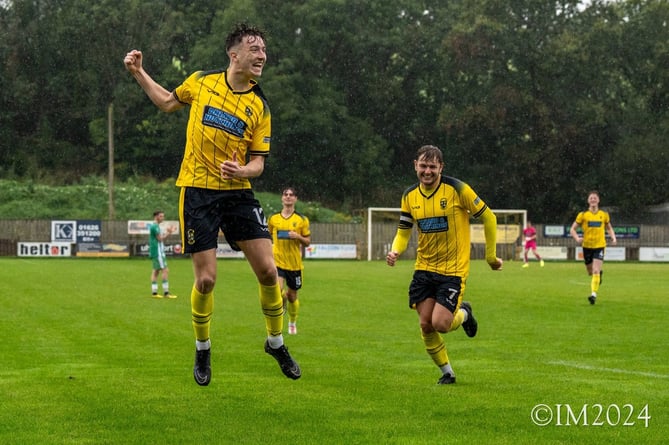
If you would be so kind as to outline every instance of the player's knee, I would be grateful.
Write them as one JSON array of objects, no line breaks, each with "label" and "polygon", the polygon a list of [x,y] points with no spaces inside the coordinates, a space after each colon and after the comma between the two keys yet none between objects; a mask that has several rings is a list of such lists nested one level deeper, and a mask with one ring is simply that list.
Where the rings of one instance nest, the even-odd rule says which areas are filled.
[{"label": "player's knee", "polygon": [[278,276],[276,271],[276,267],[272,266],[273,267],[264,267],[256,270],[256,275],[259,282],[264,285],[270,286],[276,284],[278,280]]},{"label": "player's knee", "polygon": [[442,320],[435,322],[432,323],[432,324],[435,330],[440,333],[446,333],[449,331],[451,323],[448,323]]},{"label": "player's knee", "polygon": [[420,324],[421,332],[425,335],[430,334],[436,331],[441,332],[438,327],[434,325],[434,321],[430,322],[431,321],[422,321],[421,319]]},{"label": "player's knee", "polygon": [[451,314],[449,312],[446,316],[433,317],[431,324],[433,329],[442,334],[446,333],[450,331],[452,327],[454,316],[447,316]]},{"label": "player's knee", "polygon": [[196,287],[198,291],[204,294],[211,292],[214,288],[216,282],[215,277],[211,276],[202,276],[197,278],[196,283]]}]

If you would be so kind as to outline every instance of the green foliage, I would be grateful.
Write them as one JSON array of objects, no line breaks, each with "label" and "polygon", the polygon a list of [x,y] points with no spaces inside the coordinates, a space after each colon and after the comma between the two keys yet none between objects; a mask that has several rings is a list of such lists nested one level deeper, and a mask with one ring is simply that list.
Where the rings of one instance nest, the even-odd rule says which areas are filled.
[{"label": "green foliage", "polygon": [[[0,179],[0,218],[8,219],[109,219],[109,189],[104,179],[90,176],[82,179],[79,183],[71,185],[47,185],[32,182]],[[153,179],[134,177],[126,181],[115,184],[113,196],[114,206],[114,219],[150,219],[154,210],[161,209],[173,218],[178,216],[179,190],[174,184],[174,178],[159,182]],[[355,220],[352,216],[324,207],[319,202],[305,201],[298,201],[296,209],[306,215],[313,222],[350,222]],[[280,211],[282,207],[280,195],[273,193],[255,193],[267,215]]]},{"label": "green foliage", "polygon": [[[5,219],[41,219],[64,218],[95,219],[109,219],[109,191],[106,180],[95,177],[85,177],[78,184],[68,185],[48,185],[22,181],[8,180],[0,180],[0,215]],[[116,219],[150,219],[154,210],[162,209],[169,215],[178,215],[179,190],[174,186],[174,180],[168,180],[159,183],[152,179],[135,178],[126,182],[116,184],[113,195]]]},{"label": "green foliage", "polygon": [[[299,200],[296,204],[296,210],[309,218],[310,222],[335,223],[360,222],[358,218],[348,214],[342,213],[324,206],[317,202],[311,201],[303,201]],[[260,202],[267,217],[276,212],[280,212],[282,208],[281,195],[272,193],[262,192],[255,192],[256,197]]]},{"label": "green foliage", "polygon": [[127,50],[142,49],[147,72],[169,91],[195,70],[227,67],[223,38],[234,23],[244,21],[264,27],[268,33],[268,61],[260,84],[268,98],[273,118],[272,150],[265,173],[255,182],[256,190],[273,191],[289,183],[304,191],[302,197],[346,213],[369,206],[396,206],[399,194],[414,179],[411,161],[417,147],[426,143],[439,145],[446,152],[446,172],[467,181],[495,208],[529,208],[537,220],[563,220],[582,203],[585,190],[613,190],[606,202],[626,213],[669,200],[669,177],[652,169],[636,172],[637,180],[617,181],[630,174],[625,161],[639,159],[647,162],[663,149],[669,99],[669,2],[657,0],[561,1],[520,0],[511,2],[484,0],[461,2],[402,0],[398,1],[316,0],[215,0],[206,2],[149,0],[51,1],[14,0],[0,5],[0,177],[76,184],[82,176],[103,176],[107,170],[108,108],[114,106],[115,175],[120,181],[149,177],[161,182],[177,175],[183,149],[188,110],[170,114],[160,113],[123,68],[122,59]]},{"label": "green foliage", "polygon": [[[171,289],[177,300],[150,299],[148,259],[0,259],[0,299],[3,309],[0,380],[0,444],[267,444],[346,444],[430,445],[438,443],[519,445],[542,444],[664,444],[669,436],[666,343],[669,308],[666,264],[606,263],[607,277],[595,307],[586,302],[589,282],[581,262],[547,263],[545,268],[521,269],[520,263],[505,263],[505,270],[493,273],[483,261],[474,261],[466,292],[479,322],[478,335],[471,340],[459,329],[444,336],[457,384],[436,386],[439,372],[425,352],[415,312],[407,308],[406,292],[414,262],[402,261],[393,269],[378,261],[306,261],[297,336],[284,336],[289,350],[303,369],[301,380],[286,380],[273,359],[262,351],[265,328],[257,298],[258,286],[246,261],[221,260],[212,327],[212,381],[208,387],[198,387],[192,377],[194,343],[190,309],[192,266],[188,259],[169,259]],[[543,427],[533,423],[531,413],[538,404],[563,407],[562,416]],[[589,418],[569,419],[563,410],[568,403],[577,415],[586,404]],[[649,424],[636,417],[648,405]],[[628,404],[635,408],[626,426]],[[596,418],[598,403],[603,407],[602,417]]]}]

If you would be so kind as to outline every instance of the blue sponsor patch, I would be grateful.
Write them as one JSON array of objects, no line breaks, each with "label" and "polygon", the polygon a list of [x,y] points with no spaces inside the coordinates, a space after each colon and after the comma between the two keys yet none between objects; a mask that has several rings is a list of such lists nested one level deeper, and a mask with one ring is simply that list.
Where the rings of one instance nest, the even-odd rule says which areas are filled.
[{"label": "blue sponsor patch", "polygon": [[588,221],[588,227],[600,227],[602,226],[602,222],[600,221]]},{"label": "blue sponsor patch", "polygon": [[222,110],[209,106],[205,106],[205,110],[202,121],[204,125],[222,130],[237,137],[242,138],[247,126],[246,122],[241,119]]},{"label": "blue sponsor patch", "polygon": [[435,217],[431,218],[419,219],[417,222],[419,228],[422,233],[430,233],[443,232],[448,231],[448,219],[445,217]]}]

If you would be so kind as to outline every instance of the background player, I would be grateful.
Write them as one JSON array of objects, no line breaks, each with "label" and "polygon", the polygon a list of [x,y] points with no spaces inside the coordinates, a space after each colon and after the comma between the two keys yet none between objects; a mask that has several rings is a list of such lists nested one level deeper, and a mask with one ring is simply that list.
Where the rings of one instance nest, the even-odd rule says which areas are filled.
[{"label": "background player", "polygon": [[276,264],[285,307],[287,307],[289,316],[288,333],[292,335],[297,334],[296,323],[299,311],[300,303],[298,297],[298,291],[302,286],[303,259],[302,255],[304,247],[308,247],[311,242],[310,224],[307,217],[295,211],[295,205],[297,201],[297,196],[295,191],[291,186],[282,190],[282,210],[272,215],[268,221],[268,226],[273,238],[273,252]]},{"label": "background player", "polygon": [[[594,190],[589,192],[587,200],[589,207],[586,211],[579,212],[569,231],[573,239],[580,245],[582,245],[584,262],[588,275],[591,276],[591,291],[588,301],[594,305],[597,297],[597,293],[602,282],[602,267],[604,259],[604,253],[606,245],[605,230],[608,231],[611,241],[613,245],[617,244],[616,236],[610,221],[610,217],[608,213],[599,209],[600,197],[598,192]],[[576,230],[580,225],[583,235],[579,235]]]},{"label": "background player", "polygon": [[[164,212],[160,210],[156,210],[153,214],[154,219],[152,224],[149,227],[149,257],[152,261],[151,285],[152,293],[152,297],[157,298],[166,298],[173,299],[178,297],[169,292],[169,278],[168,280],[169,271],[166,258],[164,240],[177,230],[174,226],[167,227],[166,231],[162,233],[160,225],[164,220]],[[159,275],[162,275],[162,283],[163,295],[158,295],[158,285],[157,280]]]},{"label": "background player", "polygon": [[536,230],[530,221],[527,222],[527,227],[523,230],[523,234],[525,238],[524,251],[524,263],[522,267],[525,268],[529,267],[528,257],[528,253],[531,249],[536,259],[540,262],[540,266],[544,268],[544,262],[540,255],[537,253],[536,234]]}]

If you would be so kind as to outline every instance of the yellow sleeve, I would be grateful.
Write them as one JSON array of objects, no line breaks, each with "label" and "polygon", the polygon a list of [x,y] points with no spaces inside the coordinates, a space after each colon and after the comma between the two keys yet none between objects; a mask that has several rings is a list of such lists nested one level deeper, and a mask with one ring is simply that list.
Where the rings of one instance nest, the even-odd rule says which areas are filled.
[{"label": "yellow sleeve", "polygon": [[411,234],[411,229],[398,229],[392,244],[391,250],[400,254],[404,252],[408,246]]},{"label": "yellow sleeve", "polygon": [[497,220],[496,216],[490,208],[486,208],[482,215],[481,213],[480,219],[483,223],[484,227],[485,241],[485,253],[486,261],[490,264],[495,262],[497,258],[496,251]]}]

